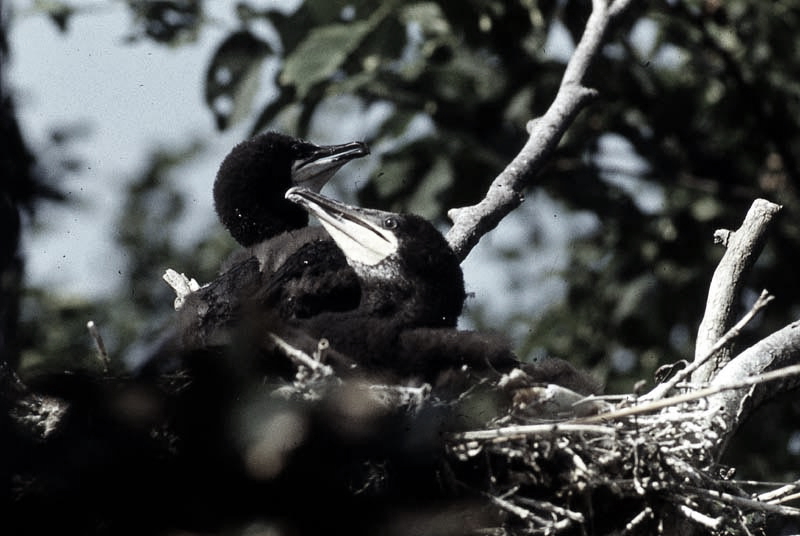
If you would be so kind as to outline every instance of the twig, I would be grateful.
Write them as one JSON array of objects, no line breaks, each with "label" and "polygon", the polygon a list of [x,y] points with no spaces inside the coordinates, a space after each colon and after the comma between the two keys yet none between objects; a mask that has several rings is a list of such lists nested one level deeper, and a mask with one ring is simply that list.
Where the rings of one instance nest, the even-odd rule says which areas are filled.
[{"label": "twig", "polygon": [[633,533],[636,529],[636,527],[647,519],[653,517],[653,511],[651,507],[647,506],[629,522],[625,525],[625,533]]},{"label": "twig", "polygon": [[723,492],[692,487],[688,487],[686,491],[696,495],[706,497],[755,510],[790,516],[800,517],[800,508],[790,507],[761,502],[751,499],[736,496]]},{"label": "twig", "polygon": [[746,378],[734,383],[712,386],[692,392],[674,396],[598,415],[573,420],[573,423],[589,424],[599,422],[608,422],[609,420],[656,411],[671,406],[707,397],[725,391],[742,388],[788,377],[800,375],[800,365],[794,365]]},{"label": "twig", "polygon": [[779,504],[791,501],[798,499],[800,499],[800,493],[795,493],[770,501],[770,504]]},{"label": "twig", "polygon": [[304,366],[315,372],[319,372],[325,376],[333,375],[333,369],[294,347],[278,336],[272,333],[267,334],[271,339],[285,355],[300,365]]},{"label": "twig", "polygon": [[[734,233],[726,235],[727,249],[715,271],[710,286],[704,315],[699,327],[695,352],[695,360],[703,359],[727,330],[734,305],[743,284],[743,275],[748,272],[763,247],[768,229],[776,214],[781,210],[781,206],[762,199],[756,199],[751,206],[740,228]],[[730,359],[730,352],[725,349],[716,354],[718,358],[698,367],[692,377],[694,383],[707,383]],[[721,236],[719,230],[715,236]]]},{"label": "twig", "polygon": [[98,354],[98,356],[103,366],[103,373],[108,373],[110,362],[110,358],[108,354],[102,337],[94,321],[90,319],[87,323],[87,328],[91,337],[93,338]]},{"label": "twig", "polygon": [[678,510],[689,519],[709,529],[714,530],[718,529],[722,522],[722,518],[718,517],[712,518],[693,509],[692,509],[685,505],[678,505]]},{"label": "twig", "polygon": [[189,278],[184,274],[168,268],[162,276],[162,279],[170,285],[176,293],[176,298],[174,302],[174,306],[175,310],[179,310],[183,305],[187,296],[201,288],[197,281],[193,278]]},{"label": "twig", "polygon": [[496,496],[489,493],[483,492],[483,495],[487,497],[492,503],[524,520],[531,520],[542,525],[547,525],[549,522],[545,519],[537,516],[528,510],[514,504],[509,501]]},{"label": "twig", "polygon": [[658,400],[662,398],[676,386],[680,382],[684,380],[698,368],[704,364],[723,348],[729,344],[733,339],[739,336],[741,331],[752,319],[758,312],[775,298],[763,289],[761,294],[748,312],[709,349],[705,355],[691,363],[676,374],[668,381],[657,386],[649,393],[640,398],[643,400]]},{"label": "twig", "polygon": [[556,148],[565,131],[577,115],[596,95],[596,91],[583,85],[583,81],[592,62],[599,52],[608,28],[632,2],[628,0],[593,0],[591,13],[588,19],[582,36],[566,67],[558,92],[551,105],[544,115],[528,123],[529,138],[519,153],[493,181],[483,199],[474,206],[450,209],[448,215],[454,224],[447,234],[448,242],[460,260],[464,259],[482,236],[494,228],[509,213],[524,201],[524,188],[529,185]]},{"label": "twig", "polygon": [[508,438],[521,437],[532,435],[556,435],[564,433],[576,432],[615,435],[617,431],[613,428],[605,426],[588,426],[584,424],[562,423],[555,424],[543,424],[510,426],[493,429],[478,430],[456,433],[451,436],[452,441],[469,441]]},{"label": "twig", "polygon": [[526,505],[559,515],[579,523],[584,523],[586,517],[581,513],[566,509],[558,506],[550,501],[538,500],[526,497],[519,496],[514,499],[520,503]]},{"label": "twig", "polygon": [[767,502],[779,498],[784,495],[795,492],[796,490],[800,489],[800,481],[796,481],[793,483],[784,485],[774,490],[757,495],[756,498],[758,501]]},{"label": "twig", "polygon": [[[783,482],[771,481],[752,480],[730,479],[731,480],[726,479],[725,482],[741,487],[742,486],[758,486],[762,487],[773,486],[780,486],[783,488],[788,487],[795,488],[796,484],[790,484],[788,485]],[[763,500],[760,495],[757,496],[758,500]],[[771,493],[778,490],[774,490],[766,493]]]}]

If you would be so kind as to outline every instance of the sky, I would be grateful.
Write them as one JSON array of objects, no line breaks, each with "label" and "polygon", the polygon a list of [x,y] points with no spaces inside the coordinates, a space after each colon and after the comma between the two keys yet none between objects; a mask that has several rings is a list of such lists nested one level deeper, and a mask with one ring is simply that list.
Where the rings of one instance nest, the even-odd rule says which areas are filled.
[{"label": "sky", "polygon": [[[147,161],[147,156],[155,147],[181,148],[199,139],[207,149],[176,173],[176,184],[190,194],[191,205],[182,232],[188,241],[213,231],[217,223],[213,208],[211,187],[216,169],[230,148],[247,136],[248,121],[223,132],[217,130],[202,95],[206,64],[215,46],[236,26],[232,2],[206,2],[212,22],[202,26],[197,44],[172,49],[144,39],[129,45],[122,40],[131,27],[129,13],[123,3],[74,2],[90,8],[71,18],[68,32],[62,34],[47,17],[31,11],[32,2],[16,1],[10,27],[11,62],[6,76],[16,96],[21,127],[32,149],[40,155],[52,128],[86,123],[89,132],[69,145],[69,151],[79,156],[82,166],[79,172],[58,178],[57,186],[67,194],[68,204],[43,204],[37,220],[39,227],[23,236],[29,284],[47,286],[62,294],[95,300],[119,289],[127,264],[115,242],[115,214],[122,206],[125,187]],[[595,230],[597,222],[585,214],[570,214],[544,194],[536,193],[480,242],[463,264],[468,292],[474,293],[467,306],[481,307],[500,325],[505,317],[517,311],[536,311],[560,299],[565,288],[557,273],[565,268],[569,258],[567,242],[571,236]],[[329,139],[331,127],[319,124],[312,142],[333,143],[362,138],[386,113],[379,106],[366,109],[346,100],[335,104],[348,110],[354,120],[336,125],[337,139]],[[359,181],[366,180],[373,162],[348,164],[347,182],[335,179],[329,194],[351,201]],[[535,219],[540,243],[535,255],[512,260],[498,258],[496,251],[512,248],[531,231]],[[625,167],[631,163],[619,141],[608,138],[609,156]],[[547,49],[557,56],[568,56],[571,44],[563,42],[564,36],[554,35]],[[260,102],[265,101],[276,64],[264,68]],[[513,281],[524,283],[510,291]]]},{"label": "sky", "polygon": [[147,155],[156,145],[182,147],[197,138],[208,144],[208,150],[186,168],[180,184],[191,192],[192,213],[199,229],[214,222],[208,170],[213,170],[232,145],[245,136],[244,125],[223,133],[218,132],[204,106],[201,82],[210,52],[224,33],[223,24],[203,30],[198,47],[166,48],[145,40],[129,46],[121,42],[130,25],[129,16],[121,2],[73,17],[67,33],[60,33],[46,16],[25,13],[24,2],[17,2],[10,28],[11,65],[7,77],[17,98],[19,117],[25,137],[34,151],[45,146],[50,131],[56,127],[86,123],[90,132],[68,146],[83,164],[80,172],[57,178],[56,185],[66,193],[69,204],[41,206],[39,222],[44,227],[25,236],[28,276],[32,284],[47,284],[90,299],[111,292],[125,263],[114,243],[113,221],[123,201],[121,192],[147,160]]}]

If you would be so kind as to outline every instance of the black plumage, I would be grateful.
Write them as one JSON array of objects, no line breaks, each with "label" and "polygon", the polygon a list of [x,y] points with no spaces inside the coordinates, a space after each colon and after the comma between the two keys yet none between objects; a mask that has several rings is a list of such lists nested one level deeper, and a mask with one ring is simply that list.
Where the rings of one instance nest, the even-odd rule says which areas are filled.
[{"label": "black plumage", "polygon": [[284,232],[304,228],[308,222],[308,214],[299,207],[285,199],[284,195],[291,186],[301,186],[318,192],[338,169],[351,160],[370,154],[367,145],[362,142],[353,142],[337,145],[319,146],[309,142],[271,131],[254,137],[239,144],[226,156],[219,169],[213,188],[215,208],[220,220],[238,242],[245,247],[251,247]]},{"label": "black plumage", "polygon": [[[219,219],[237,241],[246,248],[231,256],[223,266],[223,271],[252,256],[259,260],[261,272],[268,276],[281,266],[288,257],[307,243],[331,240],[319,227],[308,227],[308,213],[284,198],[289,187],[298,186],[317,192],[346,162],[369,154],[369,147],[363,142],[351,142],[337,145],[319,146],[307,141],[271,131],[247,140],[234,147],[221,164],[214,185],[214,203]],[[319,246],[329,252],[328,271],[340,271],[341,284],[346,288],[341,294],[345,296],[349,293],[351,303],[357,302],[357,284],[342,255],[330,244]],[[296,310],[287,310],[284,316],[305,315],[310,313],[301,306]],[[283,302],[301,303],[302,299],[289,294],[278,297]]]},{"label": "black plumage", "polygon": [[[296,264],[286,264],[281,276],[299,283],[273,287],[270,293],[260,293],[266,303],[279,311],[281,318],[305,318],[327,308],[341,310],[356,307],[359,299],[359,287],[355,275],[338,248],[320,227],[308,227],[308,212],[285,199],[285,193],[292,186],[300,185],[318,191],[336,171],[349,161],[369,154],[369,148],[362,142],[352,142],[338,145],[322,146],[275,132],[267,132],[238,144],[222,162],[214,184],[215,209],[221,222],[244,248],[233,254],[224,264],[219,277],[187,298],[179,314],[178,331],[182,347],[186,349],[199,348],[229,340],[229,327],[243,314],[242,309],[284,263],[306,245],[305,252],[295,258]],[[288,266],[295,266],[297,273],[291,273]],[[313,263],[306,257],[313,251]]]},{"label": "black plumage", "polygon": [[496,336],[454,329],[465,299],[463,276],[458,260],[443,237],[431,223],[415,215],[392,213],[348,206],[307,190],[292,188],[286,197],[299,204],[317,217],[341,249],[358,276],[361,289],[361,299],[358,308],[341,313],[326,312],[301,322],[295,322],[292,341],[306,346],[321,338],[328,339],[333,354],[341,353],[347,366],[345,373],[379,374],[395,379],[416,378],[436,384],[449,383],[451,393],[454,377],[460,389],[474,376],[484,377],[522,367],[533,382],[557,381],[562,385],[584,392],[597,391],[593,381],[562,360],[549,360],[539,364],[521,364],[507,343]]},{"label": "black plumage", "polygon": [[420,326],[455,326],[465,299],[463,276],[458,260],[442,235],[429,221],[412,214],[400,214],[356,207],[344,204],[303,188],[291,188],[286,196],[316,216],[343,253],[358,277],[362,295],[358,308],[350,314],[394,320],[405,327]]}]

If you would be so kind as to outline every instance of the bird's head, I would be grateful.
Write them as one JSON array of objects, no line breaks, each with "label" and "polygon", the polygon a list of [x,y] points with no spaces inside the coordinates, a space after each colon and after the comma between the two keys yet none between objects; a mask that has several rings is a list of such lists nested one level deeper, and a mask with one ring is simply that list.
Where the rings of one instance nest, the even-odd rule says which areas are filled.
[{"label": "bird's head", "polygon": [[337,170],[351,160],[370,154],[367,145],[362,142],[352,142],[339,145],[319,146],[312,143],[275,132],[268,132],[256,136],[237,145],[224,159],[217,174],[214,186],[214,198],[216,211],[223,224],[241,245],[250,246],[285,231],[306,226],[308,219],[306,212],[285,200],[284,195],[288,189],[294,186],[301,186],[318,192]]},{"label": "bird's head", "polygon": [[432,223],[416,215],[395,213],[351,206],[330,199],[315,192],[301,188],[291,188],[286,195],[287,199],[301,206],[317,218],[343,252],[362,284],[362,296],[370,296],[383,304],[393,301],[411,303],[426,310],[424,321],[428,323],[454,324],[461,311],[465,297],[462,272],[458,260],[443,236]]}]

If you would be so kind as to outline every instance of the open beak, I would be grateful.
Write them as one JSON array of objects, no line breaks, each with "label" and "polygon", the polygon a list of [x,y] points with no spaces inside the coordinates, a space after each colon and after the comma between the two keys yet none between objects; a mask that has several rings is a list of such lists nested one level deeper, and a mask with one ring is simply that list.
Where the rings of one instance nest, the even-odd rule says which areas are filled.
[{"label": "open beak", "polygon": [[286,193],[286,199],[299,205],[316,217],[344,253],[350,264],[357,263],[374,266],[398,250],[398,240],[394,233],[385,227],[385,222],[394,216],[392,213],[369,209],[365,209],[344,204],[302,187],[292,187]]},{"label": "open beak", "polygon": [[351,142],[346,144],[322,146],[317,147],[308,155],[294,162],[292,168],[292,180],[295,185],[300,185],[314,191],[319,191],[326,182],[345,164],[351,160],[368,155],[370,151],[365,142]]}]

